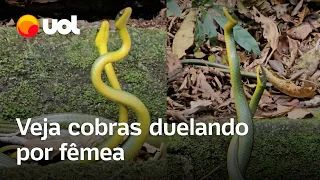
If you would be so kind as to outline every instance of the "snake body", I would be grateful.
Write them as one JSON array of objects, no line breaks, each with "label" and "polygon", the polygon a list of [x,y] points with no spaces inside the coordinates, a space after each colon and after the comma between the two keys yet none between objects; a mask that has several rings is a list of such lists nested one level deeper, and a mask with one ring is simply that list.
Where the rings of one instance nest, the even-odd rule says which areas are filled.
[{"label": "snake body", "polygon": [[224,13],[228,19],[228,21],[224,28],[224,33],[226,45],[228,61],[230,70],[232,90],[234,94],[234,101],[236,108],[236,112],[238,123],[246,123],[248,126],[248,132],[245,136],[240,136],[236,134],[232,137],[229,147],[228,151],[227,160],[228,167],[229,179],[235,180],[239,180],[244,179],[246,170],[249,163],[253,144],[253,115],[254,115],[266,84],[266,79],[265,72],[258,65],[257,72],[257,86],[250,102],[250,104],[248,104],[244,91],[243,86],[241,79],[240,68],[240,61],[237,54],[235,42],[233,34],[233,28],[238,22],[231,16],[226,8],[223,8]]},{"label": "snake body", "polygon": [[[137,97],[130,93],[121,90],[118,80],[113,68],[112,63],[120,60],[127,56],[131,47],[131,40],[126,25],[132,13],[132,9],[129,7],[120,11],[120,13],[116,20],[115,25],[116,28],[119,32],[120,36],[123,41],[121,48],[113,52],[107,52],[107,46],[109,34],[109,25],[107,21],[102,22],[100,30],[97,35],[95,43],[100,55],[93,64],[91,71],[91,79],[93,84],[97,91],[107,98],[119,104],[119,122],[126,123],[128,122],[128,113],[127,108],[131,109],[135,112],[137,120],[140,124],[141,134],[138,136],[130,136],[120,145],[124,150],[124,156],[125,160],[131,160],[136,157],[137,153],[141,148],[146,140],[149,133],[150,120],[150,116],[148,111],[144,104]],[[54,114],[37,117],[32,120],[32,122],[43,121],[43,118],[48,118],[48,122],[56,122],[60,124],[61,128],[67,128],[70,123],[75,122],[81,124],[85,122],[92,122],[95,118],[99,118],[100,121],[107,123],[112,123],[113,121],[100,117],[77,113],[64,113],[60,114]],[[124,138],[115,131],[115,134],[111,137],[105,139],[98,147],[100,149],[106,147],[111,149],[118,146]],[[105,70],[108,77],[109,82],[111,86],[106,85],[102,80],[101,75],[103,70]],[[0,153],[0,165],[4,164],[8,162],[6,156]],[[84,163],[92,161],[85,160],[83,161],[74,161]],[[7,148],[7,147],[3,147],[4,151]]]}]

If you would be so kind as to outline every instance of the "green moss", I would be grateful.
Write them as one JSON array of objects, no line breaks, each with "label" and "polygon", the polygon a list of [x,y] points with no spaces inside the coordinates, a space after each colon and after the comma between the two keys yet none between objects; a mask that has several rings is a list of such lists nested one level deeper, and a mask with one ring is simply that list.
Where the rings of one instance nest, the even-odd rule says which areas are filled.
[{"label": "green moss", "polygon": [[[26,118],[44,114],[72,112],[79,112],[101,116],[116,120],[118,117],[118,105],[106,99],[95,90],[91,83],[90,74],[92,64],[99,55],[94,43],[97,29],[93,28],[82,28],[80,36],[72,35],[58,35],[51,36],[40,33],[33,38],[25,39],[19,36],[15,28],[0,28],[0,41],[2,48],[0,48],[0,85],[0,119],[6,121],[12,121],[15,117]],[[165,62],[166,54],[165,47],[166,35],[165,31],[155,30],[129,29],[132,40],[132,48],[128,56],[121,61],[113,64],[123,89],[138,97],[147,107],[153,120],[160,117],[165,117],[166,107],[165,99],[166,95],[166,81]],[[121,39],[117,33],[111,33],[109,40],[109,51],[113,51],[117,49],[121,46]],[[131,111],[130,120],[135,118]],[[105,73],[103,79],[107,82]]]},{"label": "green moss", "polygon": [[[247,172],[247,179],[320,179],[320,174],[319,170],[320,158],[320,121],[318,116],[310,119],[294,120],[283,118],[275,119],[255,120],[255,130],[254,145],[251,160]],[[194,179],[200,179],[217,167],[220,168],[207,179],[228,179],[226,160],[227,150],[231,137],[219,136],[194,136],[182,137],[177,135],[169,138],[168,153],[174,154],[178,154],[182,156],[191,158],[191,161],[194,168]]]}]

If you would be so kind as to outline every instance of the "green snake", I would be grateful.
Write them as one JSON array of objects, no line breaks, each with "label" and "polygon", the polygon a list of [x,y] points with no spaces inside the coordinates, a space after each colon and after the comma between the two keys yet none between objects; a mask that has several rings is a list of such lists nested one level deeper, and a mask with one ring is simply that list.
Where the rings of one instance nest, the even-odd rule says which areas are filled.
[{"label": "green snake", "polygon": [[[118,80],[113,68],[112,63],[121,60],[127,56],[131,47],[131,40],[126,25],[132,13],[132,9],[129,7],[120,11],[116,19],[115,26],[123,42],[121,48],[112,52],[107,52],[107,47],[109,35],[109,25],[108,21],[103,21],[96,38],[95,43],[100,55],[100,57],[95,60],[91,70],[91,79],[93,84],[97,91],[107,98],[119,104],[119,122],[126,123],[128,122],[128,108],[132,109],[135,113],[137,121],[140,123],[141,134],[138,136],[128,136],[122,144],[123,136],[119,135],[116,130],[114,135],[110,137],[106,137],[102,143],[96,147],[100,149],[106,147],[112,149],[120,145],[124,151],[124,160],[130,160],[134,159],[143,145],[149,135],[150,119],[149,113],[145,105],[137,97],[130,93],[121,90]],[[42,122],[43,118],[47,118],[49,122],[56,122],[60,124],[61,128],[67,128],[70,123],[77,122],[80,124],[87,122],[94,121],[95,118],[99,118],[100,122],[113,123],[112,121],[102,117],[77,113],[63,113],[61,114],[54,114],[37,117],[32,119],[32,122]],[[11,167],[12,164],[6,155],[0,153],[0,167],[4,166]],[[105,70],[110,84],[111,86],[106,85],[102,80],[101,73]],[[16,148],[16,146],[7,146],[0,148],[0,152]],[[83,161],[74,161],[84,163],[91,162],[91,160],[85,160]]]},{"label": "green snake", "polygon": [[224,34],[227,52],[228,61],[230,70],[232,90],[234,94],[234,101],[236,108],[236,112],[238,123],[246,123],[248,126],[248,132],[246,135],[242,136],[235,134],[232,138],[229,146],[227,158],[227,162],[229,177],[229,179],[236,180],[244,179],[246,170],[249,163],[253,144],[253,116],[255,113],[258,106],[259,101],[263,93],[264,89],[266,85],[266,76],[264,70],[260,66],[256,69],[257,73],[257,85],[255,91],[249,104],[248,103],[244,92],[243,85],[241,80],[240,67],[240,61],[236,50],[236,46],[233,34],[233,28],[238,22],[231,16],[226,8],[223,8],[225,15],[228,19],[228,21],[224,28]]}]

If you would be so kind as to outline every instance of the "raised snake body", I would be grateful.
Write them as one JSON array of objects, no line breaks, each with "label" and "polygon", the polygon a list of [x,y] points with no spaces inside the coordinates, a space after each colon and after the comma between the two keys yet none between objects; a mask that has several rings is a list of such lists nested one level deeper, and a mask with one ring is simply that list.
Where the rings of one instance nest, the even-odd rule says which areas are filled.
[{"label": "raised snake body", "polygon": [[[149,133],[150,120],[150,116],[148,111],[144,104],[134,95],[121,90],[118,80],[113,68],[112,63],[120,60],[127,56],[131,47],[131,40],[126,25],[132,13],[132,9],[129,7],[120,11],[119,15],[116,19],[115,26],[118,31],[123,42],[121,48],[113,52],[107,52],[107,46],[109,34],[109,23],[106,21],[102,22],[100,30],[97,35],[95,42],[100,54],[100,56],[94,63],[91,70],[91,79],[93,84],[97,91],[107,98],[119,104],[119,122],[126,123],[128,122],[128,116],[127,107],[134,111],[138,122],[140,123],[141,134],[134,137],[130,136],[120,145],[124,150],[124,156],[125,160],[132,160],[136,156],[146,140]],[[80,124],[86,122],[92,122],[96,116],[83,114],[71,113],[64,113],[60,114],[55,114],[38,117],[31,122],[42,121],[45,116],[50,122],[58,122],[63,127],[67,127],[72,122],[77,122]],[[117,132],[111,137],[106,139],[97,147],[100,149],[107,147],[111,149],[119,146],[123,138]],[[101,74],[104,69],[105,69],[109,82],[112,87],[108,86],[102,81]],[[5,167],[8,160],[5,155],[0,153],[0,165]],[[104,118],[98,117],[102,121],[106,123],[112,123],[113,121]],[[91,162],[87,160],[82,161],[74,161],[82,163]],[[11,168],[11,162],[6,166]]]},{"label": "raised snake body", "polygon": [[237,54],[235,41],[233,35],[232,29],[238,22],[231,16],[226,8],[223,8],[224,13],[228,19],[228,21],[224,28],[226,46],[229,65],[230,70],[232,90],[234,94],[234,102],[236,107],[236,111],[238,122],[246,123],[248,126],[248,133],[243,136],[238,136],[236,133],[231,140],[228,151],[227,160],[229,179],[235,180],[239,180],[244,179],[246,170],[249,163],[252,149],[253,141],[253,122],[252,120],[258,105],[260,99],[263,93],[266,83],[266,76],[264,70],[258,66],[257,71],[257,86],[250,102],[250,104],[248,104],[244,91],[243,86],[241,79],[240,68],[240,62]]}]

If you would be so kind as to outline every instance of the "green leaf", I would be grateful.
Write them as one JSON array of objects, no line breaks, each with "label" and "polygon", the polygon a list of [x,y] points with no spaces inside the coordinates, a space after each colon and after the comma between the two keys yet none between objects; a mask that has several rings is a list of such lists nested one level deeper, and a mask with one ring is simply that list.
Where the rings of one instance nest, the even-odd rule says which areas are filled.
[{"label": "green leaf", "polygon": [[177,0],[167,0],[167,4],[166,2],[168,10],[172,11],[170,12],[172,13],[176,16],[181,16],[182,13],[180,8],[176,1]]},{"label": "green leaf", "polygon": [[[256,41],[251,35],[251,34],[240,26],[239,25],[235,25],[237,26],[234,26],[233,31],[234,38],[237,43],[246,50],[250,52],[252,52],[256,55],[260,56],[261,54],[261,52],[258,45]],[[213,16],[213,17],[220,26],[224,28],[224,27],[228,21],[227,17],[223,16]]]},{"label": "green leaf", "polygon": [[206,29],[206,34],[207,34],[210,41],[211,45],[215,44],[217,39],[217,33],[215,25],[213,23],[213,18],[211,14],[209,13],[208,12],[205,16],[204,21],[204,25]]},{"label": "green leaf", "polygon": [[167,17],[171,16],[172,15],[174,14],[168,9],[167,10]]},{"label": "green leaf", "polygon": [[204,43],[205,41],[205,28],[202,22],[198,19],[196,21],[195,36],[195,42],[200,45]]}]

